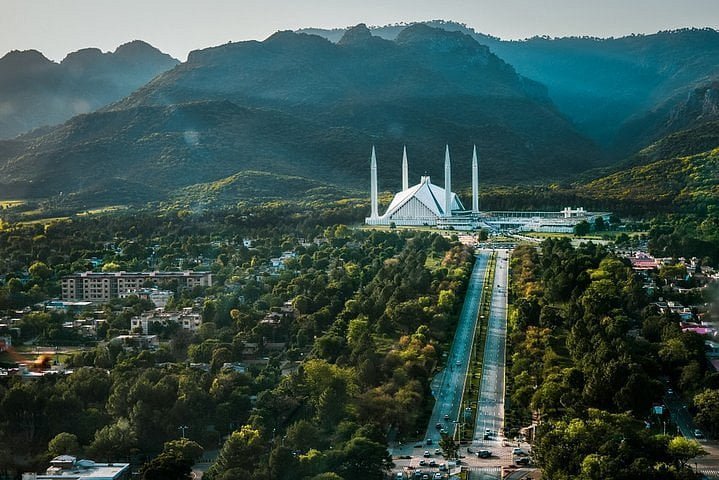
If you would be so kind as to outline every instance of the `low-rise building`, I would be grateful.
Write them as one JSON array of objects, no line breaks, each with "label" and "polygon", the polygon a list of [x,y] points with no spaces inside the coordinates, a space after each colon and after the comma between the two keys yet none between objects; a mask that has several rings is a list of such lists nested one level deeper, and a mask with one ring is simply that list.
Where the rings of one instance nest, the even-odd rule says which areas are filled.
[{"label": "low-rise building", "polygon": [[187,307],[178,312],[167,312],[160,308],[131,318],[131,330],[141,329],[144,335],[148,335],[151,325],[158,324],[166,326],[172,323],[178,324],[182,329],[194,332],[198,331],[202,323],[202,318],[200,313],[193,311],[192,307]]},{"label": "low-rise building", "polygon": [[70,480],[124,480],[130,478],[130,465],[127,463],[98,463],[91,460],[78,460],[74,457],[69,455],[62,455],[52,459],[50,463],[51,465],[45,473],[24,473],[21,480],[49,480],[53,479]]}]

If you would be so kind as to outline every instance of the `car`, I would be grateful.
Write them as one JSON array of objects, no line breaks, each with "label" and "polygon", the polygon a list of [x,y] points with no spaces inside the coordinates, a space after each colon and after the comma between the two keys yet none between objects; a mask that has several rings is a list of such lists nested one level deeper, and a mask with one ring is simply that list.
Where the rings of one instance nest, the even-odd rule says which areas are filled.
[{"label": "car", "polygon": [[668,388],[666,392],[668,396],[669,395],[673,395],[674,391],[673,393],[673,389],[669,388]]},{"label": "car", "polygon": [[441,455],[441,450],[439,449],[435,449],[434,454],[437,455]]},{"label": "car", "polygon": [[442,424],[438,422],[437,424],[436,422],[435,428],[438,430],[442,428]]},{"label": "car", "polygon": [[440,431],[440,434],[446,434],[449,432],[444,428],[443,427]]},{"label": "car", "polygon": [[484,440],[490,440],[490,435],[486,433],[485,433],[483,437]]},{"label": "car", "polygon": [[420,460],[419,462],[419,466],[426,466],[427,464],[426,460]]},{"label": "car", "polygon": [[531,462],[530,458],[528,457],[521,457],[523,458],[518,458],[515,462],[515,464],[520,465],[528,466]]},{"label": "car", "polygon": [[434,467],[433,468],[438,466],[437,462],[434,460],[430,460],[429,465],[430,467]]},{"label": "car", "polygon": [[698,439],[704,438],[704,435],[702,431],[698,429],[695,429],[693,433],[694,437]]},{"label": "car", "polygon": [[442,480],[442,474],[440,472],[436,472],[434,476],[434,480]]},{"label": "car", "polygon": [[395,479],[398,480],[404,480],[405,477],[404,476],[403,472],[397,472],[395,476]]},{"label": "car", "polygon": [[444,463],[443,463],[439,465],[439,471],[448,471],[448,468],[446,464]]},{"label": "car", "polygon": [[477,453],[478,458],[489,458],[492,456],[492,452],[488,450],[484,449],[483,450],[479,450]]},{"label": "car", "polygon": [[430,478],[428,474],[423,474],[422,476],[422,480],[430,480]]},{"label": "car", "polygon": [[455,366],[461,366],[461,361],[459,360],[457,360],[455,364],[457,365]]},{"label": "car", "polygon": [[513,448],[512,450],[512,454],[516,456],[522,456],[526,455],[526,453],[523,449],[519,448]]},{"label": "car", "polygon": [[469,447],[467,447],[467,453],[474,454],[472,453],[476,453]]},{"label": "car", "polygon": [[443,418],[444,418],[445,421],[449,420],[450,418],[449,414],[445,414]]},{"label": "car", "polygon": [[429,451],[427,450],[425,450],[423,456],[423,457],[428,458],[431,456]]},{"label": "car", "polygon": [[433,440],[431,438],[427,438],[426,440],[426,444],[428,445],[432,445],[433,444]]}]

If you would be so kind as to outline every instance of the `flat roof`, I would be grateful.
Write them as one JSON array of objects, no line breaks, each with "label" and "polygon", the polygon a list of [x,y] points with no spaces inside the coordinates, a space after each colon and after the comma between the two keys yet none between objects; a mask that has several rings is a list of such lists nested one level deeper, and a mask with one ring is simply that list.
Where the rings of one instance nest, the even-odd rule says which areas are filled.
[{"label": "flat roof", "polygon": [[128,463],[115,463],[111,464],[101,463],[95,463],[94,465],[82,468],[75,467],[71,469],[63,470],[55,474],[38,474],[36,478],[40,480],[58,479],[67,480],[75,479],[82,480],[115,480],[130,468]]}]

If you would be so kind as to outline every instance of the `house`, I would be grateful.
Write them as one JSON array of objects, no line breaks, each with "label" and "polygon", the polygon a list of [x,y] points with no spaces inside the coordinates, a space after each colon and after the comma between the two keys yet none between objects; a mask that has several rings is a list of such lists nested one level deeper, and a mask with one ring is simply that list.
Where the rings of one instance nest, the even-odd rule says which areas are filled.
[{"label": "house", "polygon": [[183,329],[193,332],[197,332],[202,324],[202,318],[200,313],[194,311],[192,307],[187,307],[178,312],[165,312],[163,308],[158,308],[150,312],[146,312],[139,316],[135,316],[131,318],[131,331],[141,330],[146,336],[149,332],[150,326],[156,324],[166,326],[172,323],[178,324]]},{"label": "house", "polygon": [[110,340],[110,342],[120,343],[125,349],[139,348],[142,349],[155,349],[159,347],[159,337],[156,335],[149,335],[131,334],[129,335],[120,335]]}]

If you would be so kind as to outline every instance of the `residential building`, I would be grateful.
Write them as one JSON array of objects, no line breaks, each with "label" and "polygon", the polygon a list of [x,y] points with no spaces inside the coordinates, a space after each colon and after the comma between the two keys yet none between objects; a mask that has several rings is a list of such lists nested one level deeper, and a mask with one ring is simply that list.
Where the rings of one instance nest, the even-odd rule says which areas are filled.
[{"label": "residential building", "polygon": [[198,331],[202,323],[202,318],[200,313],[193,311],[192,307],[187,307],[178,312],[167,312],[160,308],[142,314],[131,318],[131,330],[141,329],[143,334],[148,335],[151,324],[158,324],[165,326],[174,323],[178,324],[182,329],[194,332]]},{"label": "residential building", "polygon": [[92,272],[76,273],[62,278],[62,300],[76,300],[102,303],[114,298],[126,296],[142,288],[146,282],[158,283],[170,281],[177,281],[180,288],[187,288],[191,289],[197,286],[212,286],[212,274],[206,271],[200,272],[189,271],[177,272],[156,271],[150,272]]}]

